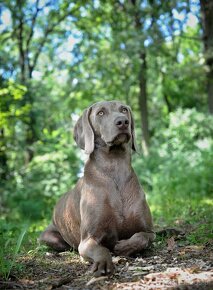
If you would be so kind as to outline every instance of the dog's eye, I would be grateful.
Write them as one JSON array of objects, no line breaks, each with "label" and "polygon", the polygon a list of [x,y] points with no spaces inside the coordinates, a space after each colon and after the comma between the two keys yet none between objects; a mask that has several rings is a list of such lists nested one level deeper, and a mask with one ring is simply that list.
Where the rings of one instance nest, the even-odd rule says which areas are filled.
[{"label": "dog's eye", "polygon": [[103,116],[104,114],[104,112],[103,111],[99,111],[98,114],[99,116]]},{"label": "dog's eye", "polygon": [[122,113],[127,113],[127,109],[126,108],[122,108]]}]

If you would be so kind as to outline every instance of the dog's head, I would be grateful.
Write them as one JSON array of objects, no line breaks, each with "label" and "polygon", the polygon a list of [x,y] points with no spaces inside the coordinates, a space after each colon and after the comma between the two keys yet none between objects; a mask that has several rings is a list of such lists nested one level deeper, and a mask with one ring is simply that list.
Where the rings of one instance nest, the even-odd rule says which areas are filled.
[{"label": "dog's head", "polygon": [[84,149],[87,154],[90,154],[94,151],[95,145],[112,147],[113,146],[118,146],[127,143],[131,143],[132,150],[136,151],[136,147],[134,127],[134,123],[130,107],[125,105],[118,101],[103,101],[94,104],[84,111],[82,115],[77,122],[74,128],[74,138],[76,142],[81,149]]}]

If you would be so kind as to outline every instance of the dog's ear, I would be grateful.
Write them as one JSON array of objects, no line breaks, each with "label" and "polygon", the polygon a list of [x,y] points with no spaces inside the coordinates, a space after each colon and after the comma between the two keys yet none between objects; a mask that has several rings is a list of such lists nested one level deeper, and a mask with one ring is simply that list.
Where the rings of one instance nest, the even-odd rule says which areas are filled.
[{"label": "dog's ear", "polygon": [[83,112],[83,114],[78,120],[74,128],[74,138],[78,146],[82,149],[88,154],[91,154],[94,150],[94,133],[90,123],[89,117],[92,109],[92,107],[90,107]]},{"label": "dog's ear", "polygon": [[131,117],[131,129],[132,145],[132,150],[135,150],[133,151],[138,152],[136,141],[135,132],[135,128],[133,116],[131,108],[129,106],[129,109]]}]

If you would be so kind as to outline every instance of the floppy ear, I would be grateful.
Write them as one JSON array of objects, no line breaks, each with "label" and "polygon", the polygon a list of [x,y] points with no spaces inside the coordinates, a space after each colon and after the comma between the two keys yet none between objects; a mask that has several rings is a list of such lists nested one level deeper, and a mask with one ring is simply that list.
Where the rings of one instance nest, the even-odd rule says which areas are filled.
[{"label": "floppy ear", "polygon": [[131,108],[129,108],[131,117],[131,129],[132,145],[132,150],[135,150],[133,151],[138,152],[136,141],[135,132],[135,128],[133,116]]},{"label": "floppy ear", "polygon": [[94,150],[94,133],[90,123],[89,117],[91,112],[92,108],[90,107],[83,112],[83,114],[78,120],[74,128],[74,138],[78,146],[82,149],[88,154],[91,154]]}]

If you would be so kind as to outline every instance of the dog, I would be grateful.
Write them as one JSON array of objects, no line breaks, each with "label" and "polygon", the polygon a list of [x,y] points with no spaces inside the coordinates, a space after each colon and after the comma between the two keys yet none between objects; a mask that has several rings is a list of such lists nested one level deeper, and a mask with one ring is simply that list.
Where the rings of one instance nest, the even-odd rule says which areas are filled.
[{"label": "dog", "polygon": [[92,268],[93,275],[96,277],[103,275],[111,275],[114,270],[112,259],[110,251],[117,255],[130,255],[141,251],[149,247],[155,237],[153,229],[152,217],[143,191],[140,185],[137,177],[131,165],[131,152],[136,150],[134,122],[130,107],[118,101],[102,101],[94,104],[85,110],[77,122],[74,128],[74,138],[78,146],[86,152],[89,157],[84,169],[84,176],[80,178],[74,189],[62,196],[56,205],[54,210],[52,222],[40,236],[40,241],[58,251],[64,251],[72,248],[78,250],[80,255],[93,263]]}]

